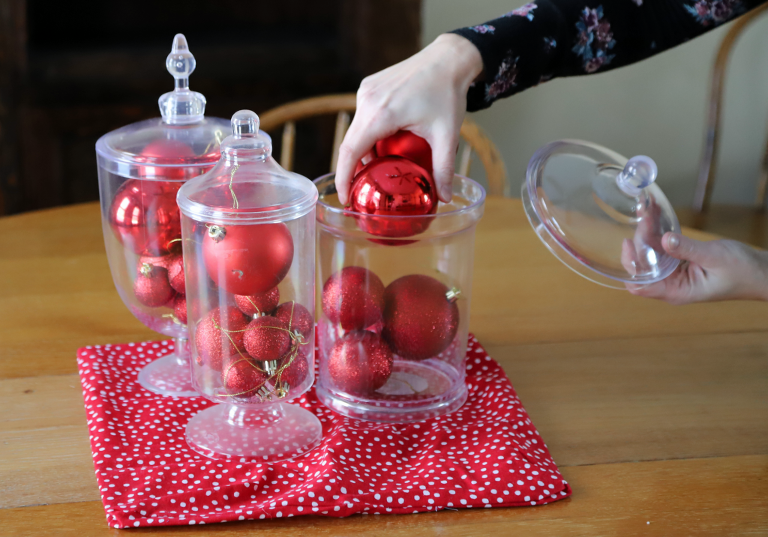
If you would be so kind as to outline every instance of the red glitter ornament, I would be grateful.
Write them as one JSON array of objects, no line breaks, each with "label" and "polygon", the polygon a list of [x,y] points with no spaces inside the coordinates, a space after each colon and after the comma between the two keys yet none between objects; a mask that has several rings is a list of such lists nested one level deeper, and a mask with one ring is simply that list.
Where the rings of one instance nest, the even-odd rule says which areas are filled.
[{"label": "red glitter ornament", "polygon": [[390,283],[385,292],[384,327],[382,335],[396,354],[404,358],[415,360],[421,360],[436,356],[448,347],[456,334],[459,322],[459,312],[455,299],[459,292],[450,290],[444,284],[433,278],[425,275],[414,274],[402,277]]},{"label": "red glitter ornament", "polygon": [[181,237],[180,213],[176,201],[176,194],[182,183],[141,180],[132,179],[125,182],[118,190],[114,197],[108,212],[108,218],[111,228],[120,242],[136,254],[147,254],[151,256],[160,256],[168,253],[175,247],[172,241]]},{"label": "red glitter ornament", "polygon": [[[428,228],[432,220],[428,215],[437,213],[438,199],[436,186],[431,175],[421,166],[400,157],[382,157],[374,160],[359,172],[352,181],[350,196],[350,203],[352,210],[363,215],[355,217],[359,229],[374,235],[388,237],[406,237],[422,233]],[[410,218],[386,218],[398,216]]]},{"label": "red glitter ornament", "polygon": [[294,252],[293,239],[287,226],[281,222],[274,224],[238,225],[219,226],[211,225],[203,236],[203,256],[206,268],[211,279],[220,287],[236,295],[253,295],[266,292],[278,285],[288,273],[292,263]]},{"label": "red glitter ornament", "polygon": [[141,265],[147,264],[158,267],[163,268],[167,270],[169,262],[173,259],[174,255],[156,256],[147,255],[143,255],[139,257],[139,261],[137,264],[137,271],[143,266]]},{"label": "red glitter ornament", "polygon": [[242,312],[250,317],[264,313],[268,314],[275,310],[279,303],[279,288],[275,287],[266,292],[248,296],[244,295],[235,295],[234,299],[237,306]]},{"label": "red glitter ornament", "polygon": [[146,162],[153,162],[165,164],[166,166],[142,166],[139,171],[140,175],[144,177],[159,178],[173,180],[183,180],[187,171],[184,167],[172,167],[166,165],[170,164],[184,165],[190,157],[195,157],[195,153],[190,146],[180,141],[169,139],[158,139],[149,143],[140,153],[138,160]]},{"label": "red glitter ornament", "polygon": [[329,354],[327,365],[329,376],[334,386],[341,391],[357,395],[370,394],[385,384],[392,372],[393,358],[392,352],[387,344],[376,334],[366,331],[353,331],[336,341]]},{"label": "red glitter ornament", "polygon": [[247,399],[257,395],[258,389],[266,383],[268,376],[259,366],[250,360],[245,358],[241,358],[234,361],[225,368],[222,372],[222,382],[228,394],[240,398]]},{"label": "red glitter ornament", "polygon": [[381,318],[383,309],[384,285],[378,276],[366,268],[355,266],[346,267],[330,276],[323,286],[322,299],[322,309],[325,315],[334,323],[339,323],[344,330],[355,330],[362,329],[377,322]]},{"label": "red glitter ornament", "polygon": [[374,145],[376,155],[380,157],[389,156],[397,156],[405,158],[423,167],[431,176],[433,171],[432,152],[431,147],[425,139],[409,131],[401,130],[379,141]]},{"label": "red glitter ornament", "polygon": [[287,323],[272,316],[264,315],[253,320],[248,324],[244,337],[245,348],[249,355],[258,361],[267,361],[276,360],[284,356],[290,351],[292,341],[288,329]]},{"label": "red glitter ornament", "polygon": [[305,342],[309,342],[309,337],[314,326],[314,316],[303,306],[293,301],[281,304],[274,312],[275,317],[285,322],[291,332],[297,330],[303,337]]},{"label": "red glitter ornament", "polygon": [[284,369],[280,375],[280,381],[278,389],[294,390],[305,381],[309,373],[309,364],[307,359],[306,352],[302,346],[297,351],[289,366]]},{"label": "red glitter ornament", "polygon": [[142,304],[149,307],[160,307],[166,305],[174,298],[175,292],[171,287],[168,280],[168,271],[163,268],[147,264],[140,266],[139,272],[134,283],[134,293],[138,301]]},{"label": "red glitter ornament", "polygon": [[176,254],[171,257],[167,264],[169,282],[172,288],[177,292],[183,295],[186,295],[185,282],[185,277],[183,260],[183,256],[180,254]]},{"label": "red glitter ornament", "polygon": [[174,311],[174,315],[178,321],[183,324],[187,324],[187,316],[186,299],[185,295],[177,294],[174,300],[173,307]]},{"label": "red glitter ornament", "polygon": [[216,370],[221,370],[223,358],[238,354],[245,349],[243,340],[248,320],[236,307],[225,307],[212,309],[197,325],[195,333],[195,346],[198,354],[197,358],[198,364],[207,366]]}]

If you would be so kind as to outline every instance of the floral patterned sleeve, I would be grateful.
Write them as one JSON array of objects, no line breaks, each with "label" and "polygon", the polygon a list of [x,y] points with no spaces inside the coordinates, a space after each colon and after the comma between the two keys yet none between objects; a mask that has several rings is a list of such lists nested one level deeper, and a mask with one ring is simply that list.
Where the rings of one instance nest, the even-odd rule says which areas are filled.
[{"label": "floral patterned sleeve", "polygon": [[706,32],[754,8],[768,0],[536,0],[484,24],[460,29],[453,32],[466,38],[478,48],[484,61],[484,80],[472,84],[468,94],[468,111],[488,108],[496,99],[508,96],[556,77],[573,76],[604,71],[636,62],[682,43]]}]

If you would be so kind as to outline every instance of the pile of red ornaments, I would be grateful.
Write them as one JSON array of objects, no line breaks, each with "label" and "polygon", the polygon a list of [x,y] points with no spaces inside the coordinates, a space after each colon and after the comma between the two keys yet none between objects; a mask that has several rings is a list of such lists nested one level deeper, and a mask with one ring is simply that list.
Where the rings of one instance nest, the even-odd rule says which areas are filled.
[{"label": "pile of red ornaments", "polygon": [[210,373],[223,390],[219,395],[247,402],[260,402],[274,397],[283,398],[304,383],[310,373],[310,360],[313,356],[312,333],[315,319],[306,307],[294,301],[280,303],[280,292],[277,286],[289,272],[294,256],[293,240],[287,226],[282,223],[253,225],[209,225],[203,235],[202,244],[203,262],[221,305],[208,311],[197,325],[195,330],[196,362]]},{"label": "pile of red ornaments", "polygon": [[137,267],[137,272],[133,288],[136,298],[142,305],[153,308],[166,307],[173,309],[175,318],[182,324],[187,324],[187,317],[185,279],[182,254],[175,253],[163,256],[144,255],[140,257]]},{"label": "pile of red ornaments", "polygon": [[448,347],[456,335],[459,323],[459,312],[456,302],[458,291],[427,275],[413,274],[400,277],[385,287],[380,278],[370,270],[357,266],[348,266],[330,276],[323,286],[322,297],[322,310],[327,319],[337,327],[338,337],[327,352],[326,371],[335,388],[348,394],[371,396],[386,383],[392,373],[395,356],[404,360],[421,361],[436,357]]},{"label": "pile of red ornaments", "polygon": [[[377,236],[397,238],[408,237],[425,232],[438,208],[438,198],[436,186],[432,174],[432,155],[430,145],[422,138],[407,131],[400,131],[395,134],[377,142],[373,149],[374,158],[365,165],[359,163],[351,186],[349,203],[352,210],[365,216],[356,217],[357,227],[366,232]],[[404,244],[408,242],[378,241],[384,244]],[[410,218],[385,218],[389,216],[398,216]]]}]

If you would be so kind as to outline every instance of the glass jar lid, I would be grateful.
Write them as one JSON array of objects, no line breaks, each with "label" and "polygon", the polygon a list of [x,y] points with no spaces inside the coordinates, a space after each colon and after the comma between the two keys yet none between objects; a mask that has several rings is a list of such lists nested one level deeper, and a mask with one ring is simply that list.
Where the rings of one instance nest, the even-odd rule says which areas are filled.
[{"label": "glass jar lid", "polygon": [[[113,131],[101,137],[96,144],[99,166],[119,175],[132,178],[163,180],[185,180],[200,174],[220,159],[219,145],[229,130],[229,122],[219,118],[208,118],[204,116],[206,100],[203,95],[189,89],[189,77],[195,69],[196,62],[188,47],[184,34],[177,34],[174,38],[171,52],[166,59],[166,68],[175,80],[175,90],[160,96],[159,104],[162,117],[138,122]],[[183,168],[191,168],[190,173],[184,173]],[[172,172],[167,168],[182,168]]]},{"label": "glass jar lid", "polygon": [[259,130],[259,118],[253,111],[241,110],[233,115],[231,122],[232,134],[221,142],[221,159],[209,172],[186,183],[180,190],[177,197],[178,204],[184,214],[201,222],[223,224],[280,222],[301,217],[314,209],[318,195],[316,186],[307,178],[282,168],[271,155],[272,151],[271,139]]},{"label": "glass jar lid", "polygon": [[564,140],[551,143],[539,149],[529,162],[526,181],[522,189],[523,204],[530,223],[541,240],[554,255],[575,272],[592,281],[610,287],[624,289],[626,284],[650,284],[664,279],[677,268],[679,261],[665,253],[661,245],[662,236],[667,232],[679,232],[680,226],[674,210],[666,197],[656,183],[657,167],[649,157],[639,156],[628,159],[606,148],[587,142],[575,140]]}]

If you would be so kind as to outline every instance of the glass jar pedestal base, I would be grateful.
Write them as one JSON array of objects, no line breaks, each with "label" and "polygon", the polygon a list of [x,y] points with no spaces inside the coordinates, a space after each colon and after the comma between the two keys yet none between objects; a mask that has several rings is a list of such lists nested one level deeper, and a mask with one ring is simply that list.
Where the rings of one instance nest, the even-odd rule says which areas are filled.
[{"label": "glass jar pedestal base", "polygon": [[352,396],[326,389],[322,384],[316,387],[317,396],[324,405],[342,415],[353,418],[386,423],[406,423],[415,422],[448,414],[457,410],[465,403],[468,393],[463,378],[453,367],[438,359],[431,359],[420,362],[396,359],[393,365],[392,373],[386,384],[377,390],[373,395],[364,398],[358,395]]},{"label": "glass jar pedestal base", "polygon": [[153,361],[139,371],[138,381],[141,386],[154,393],[164,396],[191,397],[200,395],[192,385],[188,340],[177,338],[175,342],[175,349],[173,353]]},{"label": "glass jar pedestal base", "polygon": [[191,418],[186,427],[186,440],[190,447],[199,454],[215,459],[236,459],[245,462],[271,462],[293,458],[308,452],[320,443],[322,436],[322,427],[317,417],[310,412],[296,405],[281,403],[275,403],[253,408],[243,407],[232,404],[220,404],[202,411]]}]

